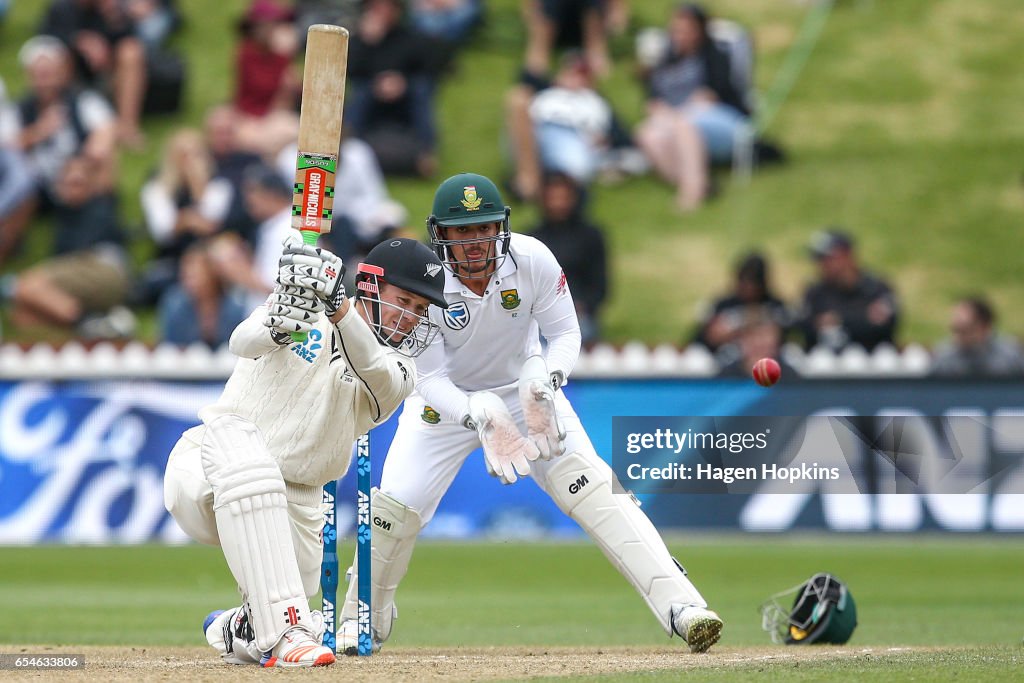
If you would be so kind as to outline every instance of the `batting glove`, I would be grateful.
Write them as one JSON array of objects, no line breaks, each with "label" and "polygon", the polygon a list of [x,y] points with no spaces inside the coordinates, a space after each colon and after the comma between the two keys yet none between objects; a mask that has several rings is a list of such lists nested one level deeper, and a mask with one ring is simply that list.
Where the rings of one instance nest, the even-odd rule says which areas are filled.
[{"label": "batting glove", "polygon": [[267,313],[263,322],[271,331],[271,335],[279,345],[291,342],[290,333],[308,333],[316,323],[319,312],[325,310],[325,304],[306,288],[278,284],[266,301]]},{"label": "batting glove", "polygon": [[524,477],[530,473],[530,462],[536,460],[540,454],[535,444],[523,436],[503,401],[496,395],[490,392],[484,391],[472,394],[469,398],[469,420],[477,432],[483,447],[485,461],[489,474],[498,477],[503,484],[510,484],[517,481],[517,474]]},{"label": "batting glove", "polygon": [[346,270],[342,259],[328,250],[310,246],[303,243],[298,239],[291,236],[285,240],[284,250],[279,261],[278,280],[281,284],[306,288],[322,301],[329,316],[335,315],[344,302],[346,293],[343,281]]},{"label": "batting glove", "polygon": [[545,460],[561,455],[566,451],[564,441],[566,434],[557,416],[554,400],[553,376],[548,371],[543,356],[535,355],[527,359],[522,368],[518,384],[518,390],[526,424],[528,437],[536,446],[539,452],[539,457]]}]

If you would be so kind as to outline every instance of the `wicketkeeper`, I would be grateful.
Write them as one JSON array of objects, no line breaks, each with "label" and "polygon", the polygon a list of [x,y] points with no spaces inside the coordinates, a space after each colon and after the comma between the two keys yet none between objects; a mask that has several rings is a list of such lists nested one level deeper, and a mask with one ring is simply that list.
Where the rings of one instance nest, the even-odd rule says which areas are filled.
[{"label": "wicketkeeper", "polygon": [[[335,662],[334,654],[321,644],[324,622],[319,612],[310,612],[308,599],[318,592],[322,554],[322,486],[345,475],[356,438],[387,419],[413,389],[417,372],[411,359],[424,350],[439,328],[426,317],[430,303],[444,308],[442,264],[432,250],[414,240],[398,239],[377,245],[358,268],[355,297],[348,298],[342,283],[345,269],[341,259],[328,251],[304,245],[296,232],[285,241],[276,290],[231,335],[230,349],[240,357],[219,401],[199,411],[202,424],[185,432],[169,456],[165,479],[165,504],[180,526],[197,542],[220,545],[243,598],[241,607],[210,613],[204,624],[205,636],[226,662],[289,667],[322,666]],[[306,333],[304,342],[293,341],[289,333]]]},{"label": "wicketkeeper", "polygon": [[[470,452],[482,445],[487,470],[506,484],[528,474],[590,537],[643,598],[666,633],[680,635],[694,652],[704,652],[719,639],[722,623],[669,552],[659,534],[631,495],[613,493],[613,471],[597,453],[562,390],[579,355],[581,337],[576,313],[563,271],[548,248],[530,236],[510,233],[509,212],[493,182],[478,174],[464,173],[445,180],[437,190],[428,224],[433,244],[447,271],[444,292],[449,307],[429,313],[441,331],[418,360],[420,372],[415,393],[407,400],[382,470],[380,488],[370,496],[374,519],[372,579],[372,626],[376,649],[392,632],[395,592],[407,570],[418,534],[434,515],[437,506]],[[353,570],[338,635],[338,649],[352,655],[357,647],[356,581]]]}]

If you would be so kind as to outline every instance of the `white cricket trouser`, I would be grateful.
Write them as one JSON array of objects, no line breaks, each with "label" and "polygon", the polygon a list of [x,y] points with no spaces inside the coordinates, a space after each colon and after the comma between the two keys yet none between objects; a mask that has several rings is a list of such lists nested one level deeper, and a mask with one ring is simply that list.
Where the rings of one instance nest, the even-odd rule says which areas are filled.
[{"label": "white cricket trouser", "polygon": [[[435,514],[438,505],[469,454],[481,446],[476,431],[467,429],[462,425],[445,422],[430,424],[422,420],[424,401],[419,396],[413,396],[406,400],[397,431],[389,449],[381,474],[380,490],[403,504],[416,510],[425,526]],[[555,404],[558,417],[566,433],[566,453],[578,452],[586,457],[600,459],[573,408],[560,390],[556,395]],[[494,392],[504,400],[514,418],[525,434],[525,427],[516,385],[507,390]],[[549,461],[538,460],[530,463],[531,477],[543,488],[547,483],[546,470],[557,461],[557,457]],[[486,468],[482,455],[471,466]]]},{"label": "white cricket trouser", "polygon": [[[214,509],[214,494],[205,474],[201,459],[200,445],[203,426],[185,433],[170,453],[164,478],[164,494],[165,506],[182,529],[193,539],[204,544],[220,545]],[[321,488],[285,483],[292,540],[306,597],[310,598],[319,591],[322,556],[322,540],[321,533],[324,519]]]}]

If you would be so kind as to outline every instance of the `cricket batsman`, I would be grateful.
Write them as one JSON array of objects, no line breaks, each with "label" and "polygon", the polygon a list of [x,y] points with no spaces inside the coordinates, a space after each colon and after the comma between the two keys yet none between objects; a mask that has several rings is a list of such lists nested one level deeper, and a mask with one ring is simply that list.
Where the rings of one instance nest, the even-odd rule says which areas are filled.
[{"label": "cricket batsman", "polygon": [[[285,240],[276,289],[266,301],[235,329],[228,344],[239,359],[219,401],[199,411],[201,424],[185,432],[169,455],[164,488],[165,506],[181,527],[196,541],[220,546],[241,593],[242,606],[209,614],[203,626],[207,640],[228,663],[286,667],[324,666],[336,661],[330,649],[321,645],[323,617],[309,609],[308,599],[318,592],[322,554],[322,486],[345,475],[356,438],[387,419],[414,388],[417,371],[411,359],[423,351],[439,329],[427,316],[430,303],[444,308],[442,264],[429,248],[415,240],[397,239],[378,244],[358,268],[355,297],[347,297],[342,281],[346,269],[340,258],[328,251],[304,245],[296,232]],[[306,333],[305,342],[294,342],[289,333]]]},{"label": "cricket batsman", "polygon": [[[669,553],[659,534],[631,495],[613,494],[611,469],[597,453],[562,390],[579,355],[581,337],[575,309],[562,269],[548,248],[530,236],[510,233],[509,213],[494,183],[483,175],[464,173],[445,180],[436,191],[428,224],[432,244],[446,268],[444,292],[448,307],[429,314],[441,331],[418,360],[420,372],[415,391],[407,400],[383,467],[380,486],[371,496],[375,527],[372,544],[372,625],[375,649],[388,639],[392,630],[396,589],[407,571],[417,535],[433,516],[440,501],[470,452],[482,445],[487,470],[507,485],[528,474],[594,540],[609,560],[643,598],[666,633],[682,636],[692,652],[706,652],[719,638],[723,624]],[[357,582],[353,568],[338,635],[338,649],[354,655],[357,645]],[[548,343],[542,353],[541,336]]]}]

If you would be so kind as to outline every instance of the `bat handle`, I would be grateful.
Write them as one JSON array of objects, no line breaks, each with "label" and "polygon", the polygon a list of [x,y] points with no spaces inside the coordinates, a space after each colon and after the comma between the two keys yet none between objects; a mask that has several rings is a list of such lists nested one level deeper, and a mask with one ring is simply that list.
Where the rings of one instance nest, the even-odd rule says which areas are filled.
[{"label": "bat handle", "polygon": [[[305,244],[309,246],[315,246],[320,235],[319,231],[313,230],[301,230],[300,233]],[[290,332],[291,339],[295,342],[301,343],[306,341],[307,335],[305,332]]]}]

